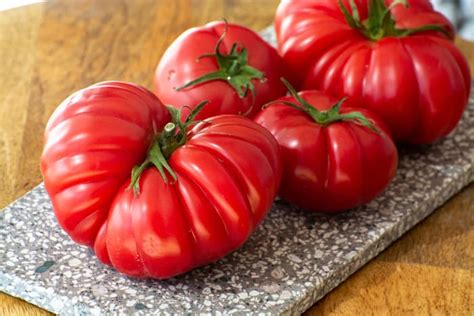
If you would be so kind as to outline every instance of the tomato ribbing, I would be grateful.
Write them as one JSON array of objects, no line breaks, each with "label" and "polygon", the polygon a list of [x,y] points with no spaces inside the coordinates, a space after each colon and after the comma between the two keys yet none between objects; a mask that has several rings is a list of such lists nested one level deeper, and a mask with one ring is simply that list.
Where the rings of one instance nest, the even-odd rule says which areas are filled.
[{"label": "tomato ribbing", "polygon": [[[319,90],[338,97],[348,96],[350,101],[379,115],[388,126],[395,140],[405,143],[420,144],[431,143],[450,133],[461,117],[468,99],[471,79],[467,61],[453,43],[454,27],[446,18],[434,9],[428,0],[410,0],[410,7],[406,7],[398,0],[354,0],[351,6],[350,0],[343,0],[344,8],[338,0],[321,1],[282,1],[278,9],[275,26],[280,53],[286,64],[286,77],[300,90]],[[449,37],[445,36],[444,31],[448,32]]]},{"label": "tomato ribbing", "polygon": [[448,38],[449,36],[448,32],[440,25],[424,25],[420,27],[409,29],[397,28],[396,23],[392,15],[390,10],[397,5],[409,6],[408,0],[395,0],[387,7],[385,4],[384,0],[370,0],[368,3],[368,17],[365,21],[361,21],[357,6],[353,0],[349,0],[352,13],[352,15],[341,0],[337,2],[349,26],[360,31],[365,36],[370,39],[376,41],[388,36],[402,37],[410,35],[415,33],[429,31],[436,31],[445,34]]}]

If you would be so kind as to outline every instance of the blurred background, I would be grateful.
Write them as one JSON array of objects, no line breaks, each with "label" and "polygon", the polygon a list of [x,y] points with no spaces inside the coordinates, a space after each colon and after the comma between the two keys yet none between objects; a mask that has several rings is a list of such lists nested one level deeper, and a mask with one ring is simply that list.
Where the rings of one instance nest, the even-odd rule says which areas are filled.
[{"label": "blurred background", "polygon": [[460,36],[467,40],[474,41],[474,0],[432,0],[433,4],[437,10],[445,14],[452,22],[456,27]]},{"label": "blurred background", "polygon": [[[456,27],[460,36],[465,39],[472,41],[474,41],[474,0],[431,0],[435,8],[445,14],[452,22]],[[42,2],[46,2],[49,0],[0,0],[0,11],[9,9],[33,3]],[[75,0],[62,0],[65,1],[77,1]],[[256,2],[260,0],[252,0]],[[108,0],[113,1],[115,0]]]}]

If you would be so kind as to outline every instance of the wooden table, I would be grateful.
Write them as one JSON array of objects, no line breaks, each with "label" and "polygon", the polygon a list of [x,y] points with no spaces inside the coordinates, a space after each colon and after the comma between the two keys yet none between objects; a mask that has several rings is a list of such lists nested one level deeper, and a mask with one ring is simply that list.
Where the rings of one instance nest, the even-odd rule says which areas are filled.
[{"label": "wooden table", "polygon": [[[190,27],[223,17],[259,30],[271,23],[278,0],[164,0],[160,1],[114,0],[91,1],[66,0],[30,5],[0,12],[0,209],[42,181],[38,165],[42,144],[42,132],[46,122],[55,107],[71,92],[98,81],[115,79],[135,82],[150,87],[154,68],[163,52],[178,34]],[[474,230],[474,186],[472,184],[324,298],[309,311],[308,315],[401,314],[444,314],[465,315],[474,313]],[[48,313],[25,302],[0,293],[0,315],[38,315]],[[458,40],[457,43],[469,60],[474,74],[474,44]]]}]

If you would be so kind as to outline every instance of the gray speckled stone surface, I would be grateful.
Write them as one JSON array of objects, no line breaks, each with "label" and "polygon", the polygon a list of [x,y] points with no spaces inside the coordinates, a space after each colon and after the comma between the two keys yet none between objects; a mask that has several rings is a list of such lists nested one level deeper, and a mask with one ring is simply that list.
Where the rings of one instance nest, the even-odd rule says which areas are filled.
[{"label": "gray speckled stone surface", "polygon": [[73,243],[59,227],[54,217],[48,198],[42,184],[0,212],[0,290],[62,315],[139,314],[163,313],[168,314],[210,313],[222,314],[258,312],[269,314],[296,314],[305,310],[461,189],[474,180],[474,101],[471,96],[470,104],[457,130],[447,138],[433,145],[401,149],[399,174],[387,191],[369,205],[335,216],[304,213],[282,202],[276,202],[264,223],[241,249],[214,264],[193,271],[183,276],[165,281],[139,280],[127,278],[100,264],[89,250]]}]

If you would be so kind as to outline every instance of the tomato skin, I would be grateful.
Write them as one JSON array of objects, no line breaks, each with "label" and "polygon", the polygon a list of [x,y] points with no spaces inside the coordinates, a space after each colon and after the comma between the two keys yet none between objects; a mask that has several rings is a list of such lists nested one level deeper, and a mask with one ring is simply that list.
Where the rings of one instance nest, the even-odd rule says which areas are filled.
[{"label": "tomato skin", "polygon": [[234,115],[217,116],[198,123],[189,133],[187,143],[172,153],[168,161],[177,176],[177,181],[166,183],[155,167],[146,168],[140,179],[140,194],[135,196],[133,190],[129,190],[131,169],[143,162],[153,137],[171,119],[168,110],[150,91],[132,84],[116,82],[105,82],[91,86],[72,95],[61,104],[50,118],[45,133],[45,144],[40,163],[46,189],[51,198],[54,211],[60,225],[76,242],[94,248],[96,255],[103,263],[111,265],[123,274],[136,277],[167,278],[219,259],[242,245],[267,213],[278,190],[282,169],[279,157],[279,147],[272,135],[262,127],[246,118]]},{"label": "tomato skin", "polygon": [[169,113],[151,92],[135,85],[116,82],[104,82],[89,87],[74,94],[63,102],[51,116],[45,129],[44,147],[41,159],[41,167],[46,189],[50,195],[58,222],[76,242],[90,246],[94,244],[95,236],[106,218],[112,201],[117,191],[130,176],[130,170],[145,158],[153,130],[153,125],[158,131],[170,120]]},{"label": "tomato skin", "polygon": [[[379,118],[367,110],[352,107],[351,103],[345,102],[341,109],[341,114],[356,111],[362,112],[379,129],[380,133],[376,133],[368,128],[349,121],[339,121],[326,126],[319,125],[306,113],[277,102],[265,109],[255,117],[255,121],[270,131],[276,138],[280,146],[284,172],[279,194],[286,200],[308,211],[317,212],[340,212],[369,202],[381,193],[395,176],[398,159],[397,150],[386,128]],[[317,90],[299,92],[302,98],[321,111],[327,110],[339,100]],[[285,97],[278,100],[295,102],[294,97]]]},{"label": "tomato skin", "polygon": [[[363,34],[349,26],[339,8],[336,0],[304,0],[302,1],[282,1],[276,15],[276,28],[279,52],[283,58],[292,82],[301,90],[319,89],[339,97],[348,96],[354,101],[379,115],[388,126],[395,140],[406,143],[420,144],[431,143],[450,133],[459,122],[469,97],[471,80],[468,63],[452,42],[454,31],[452,24],[443,16],[434,10],[428,0],[409,0],[409,9],[397,4],[391,11],[399,28],[414,28],[429,24],[441,25],[450,35],[450,39],[438,31],[423,32],[403,37],[385,37],[377,41],[368,40]],[[367,17],[367,0],[356,1],[362,21]],[[388,4],[393,1],[384,1]]]},{"label": "tomato skin", "polygon": [[280,79],[283,75],[283,62],[275,49],[263,40],[257,33],[243,26],[229,23],[227,33],[220,48],[221,54],[227,54],[234,43],[237,43],[239,48],[245,47],[248,51],[248,64],[264,73],[265,77],[264,82],[253,78],[252,82],[255,86],[256,98],[252,108],[253,98],[250,90],[244,98],[240,98],[236,91],[227,82],[220,80],[215,80],[177,91],[175,89],[205,74],[219,70],[219,68],[215,58],[197,58],[205,54],[214,53],[216,43],[226,27],[224,22],[212,22],[200,27],[192,28],[184,32],[172,43],[164,54],[156,69],[154,80],[155,84],[155,93],[163,103],[179,107],[185,105],[193,107],[204,99],[210,101],[197,117],[201,119],[221,114],[245,114],[250,110],[247,116],[251,117],[259,111],[262,105],[285,94],[286,90]]}]

